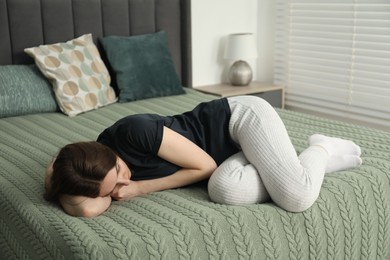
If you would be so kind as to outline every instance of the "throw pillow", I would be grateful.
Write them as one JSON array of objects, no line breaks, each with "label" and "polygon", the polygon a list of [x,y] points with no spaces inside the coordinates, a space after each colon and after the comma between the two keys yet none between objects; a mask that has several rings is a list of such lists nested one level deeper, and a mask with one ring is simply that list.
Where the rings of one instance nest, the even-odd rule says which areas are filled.
[{"label": "throw pillow", "polygon": [[185,93],[182,87],[174,66],[168,47],[165,32],[161,31],[156,33],[136,36],[110,36],[99,39],[104,49],[110,65],[115,74],[117,86],[119,90],[119,102],[123,102],[163,96],[183,94]]},{"label": "throw pillow", "polygon": [[108,72],[92,39],[92,34],[87,34],[67,42],[40,46],[25,49],[25,52],[35,59],[35,63],[41,71],[48,79],[52,81],[56,98],[60,108],[67,115],[72,116],[116,102],[116,97],[113,89],[110,85],[110,77]]},{"label": "throw pillow", "polygon": [[7,65],[5,66],[0,66],[0,117],[18,116],[20,115],[45,112],[55,112],[58,108],[51,85],[38,69],[35,65]]}]

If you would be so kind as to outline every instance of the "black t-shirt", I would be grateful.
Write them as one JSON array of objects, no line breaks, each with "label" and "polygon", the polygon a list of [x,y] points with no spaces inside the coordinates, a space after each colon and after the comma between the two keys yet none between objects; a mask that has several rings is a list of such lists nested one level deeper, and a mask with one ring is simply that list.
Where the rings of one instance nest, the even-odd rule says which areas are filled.
[{"label": "black t-shirt", "polygon": [[165,126],[184,136],[196,144],[204,150],[216,161],[217,165],[221,164],[224,160],[233,154],[238,152],[238,148],[231,139],[229,133],[228,126],[231,113],[227,100],[225,98],[199,104],[191,111],[179,115],[171,116],[162,116],[155,114],[140,114],[128,116],[119,120],[113,125],[102,132],[98,137],[97,141],[108,146],[116,152],[126,163],[132,171],[132,179],[137,180],[158,178],[170,175],[181,168],[156,156],[162,142],[163,128]]}]

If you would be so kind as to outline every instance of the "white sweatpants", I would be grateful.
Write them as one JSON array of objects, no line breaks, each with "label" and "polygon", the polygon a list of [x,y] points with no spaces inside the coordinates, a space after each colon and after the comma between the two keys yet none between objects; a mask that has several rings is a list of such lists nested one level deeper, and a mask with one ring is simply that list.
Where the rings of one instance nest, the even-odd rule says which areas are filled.
[{"label": "white sweatpants", "polygon": [[261,98],[253,96],[241,96],[228,98],[231,110],[231,118],[229,124],[229,132],[232,138],[243,151],[232,156],[219,166],[209,180],[208,189],[210,197],[215,202],[234,205],[239,205],[251,203],[257,203],[267,201],[270,196],[274,203],[286,210],[294,212],[304,211],[312,205],[318,197],[324,176],[328,157],[327,151],[318,146],[312,146],[303,151],[298,157],[282,121],[271,105]]}]

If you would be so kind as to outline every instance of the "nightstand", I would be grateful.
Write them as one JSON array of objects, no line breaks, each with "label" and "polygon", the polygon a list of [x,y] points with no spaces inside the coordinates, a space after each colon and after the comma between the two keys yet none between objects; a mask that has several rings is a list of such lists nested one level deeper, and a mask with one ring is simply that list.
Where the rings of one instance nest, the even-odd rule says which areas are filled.
[{"label": "nightstand", "polygon": [[212,85],[203,86],[199,87],[194,87],[194,89],[206,93],[216,95],[222,97],[228,97],[242,95],[253,95],[258,96],[268,101],[271,105],[275,107],[284,108],[284,87],[267,82],[252,81],[249,86],[234,86],[224,83]]}]

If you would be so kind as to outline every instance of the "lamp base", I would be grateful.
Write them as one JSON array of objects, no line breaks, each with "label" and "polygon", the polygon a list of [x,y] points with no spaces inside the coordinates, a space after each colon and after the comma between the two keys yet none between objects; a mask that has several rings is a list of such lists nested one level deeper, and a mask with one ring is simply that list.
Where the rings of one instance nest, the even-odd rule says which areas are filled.
[{"label": "lamp base", "polygon": [[249,64],[245,61],[239,60],[241,61],[236,61],[231,67],[229,71],[229,79],[230,83],[234,86],[247,86],[252,80],[252,70]]}]

